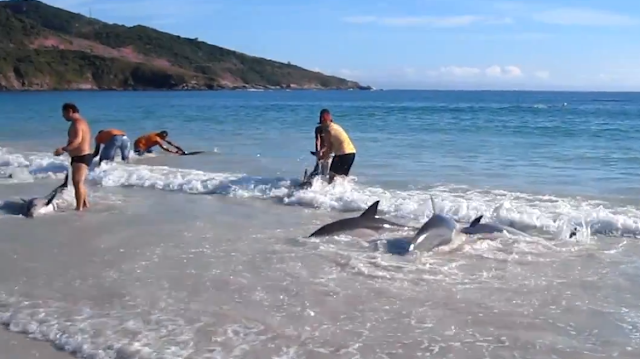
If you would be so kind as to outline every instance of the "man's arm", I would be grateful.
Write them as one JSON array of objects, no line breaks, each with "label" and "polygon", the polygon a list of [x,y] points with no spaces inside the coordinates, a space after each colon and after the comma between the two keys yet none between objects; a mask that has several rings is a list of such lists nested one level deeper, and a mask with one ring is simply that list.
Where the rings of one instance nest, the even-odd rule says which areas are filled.
[{"label": "man's arm", "polygon": [[72,151],[80,145],[82,138],[80,128],[79,129],[80,125],[76,122],[73,122],[69,130],[68,137],[68,142],[66,146],[61,149],[65,152],[67,152]]},{"label": "man's arm", "polygon": [[322,140],[322,132],[316,131],[315,134],[315,151],[318,152],[321,150]]},{"label": "man's arm", "polygon": [[96,144],[93,154],[92,153],[93,158],[97,157],[99,155],[100,151],[100,145],[101,147],[100,143],[96,142]]},{"label": "man's arm", "polygon": [[174,153],[175,153],[174,151],[168,148],[161,143],[163,142],[158,142],[158,146],[163,150],[167,152]]},{"label": "man's arm", "polygon": [[331,135],[329,131],[324,131],[323,134],[323,140],[324,142],[321,150],[320,151],[320,158],[323,159],[327,159],[331,153],[332,145],[331,146],[332,140]]},{"label": "man's arm", "polygon": [[163,140],[168,143],[170,145],[177,149],[179,152],[184,153],[185,151],[180,147],[174,143],[167,139]]}]

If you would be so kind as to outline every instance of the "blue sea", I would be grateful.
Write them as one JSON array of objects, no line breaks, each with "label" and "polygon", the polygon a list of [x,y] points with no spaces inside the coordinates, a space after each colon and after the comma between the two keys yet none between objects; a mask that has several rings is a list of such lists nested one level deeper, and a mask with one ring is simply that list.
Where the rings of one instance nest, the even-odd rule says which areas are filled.
[{"label": "blue sea", "polygon": [[[63,102],[75,102],[94,132],[109,128],[122,129],[132,139],[152,131],[168,130],[170,139],[188,151],[207,151],[201,155],[181,157],[159,152],[124,163],[94,164],[87,180],[92,207],[85,213],[73,212],[73,195],[68,193],[62,211],[29,221],[9,212],[0,217],[0,321],[11,331],[23,333],[81,358],[411,358],[421,356],[437,358],[637,358],[640,354],[640,270],[638,238],[640,234],[640,131],[640,93],[465,91],[387,91],[77,92],[0,93],[0,201],[45,194],[59,183],[68,167],[68,157],[53,157],[52,150],[65,144],[68,124],[60,115]],[[432,212],[431,195],[440,211],[463,223],[478,216],[534,234],[534,238],[468,242],[450,250],[397,256],[353,238],[306,239],[307,234],[329,221],[357,214],[379,199],[381,216],[419,227]],[[351,178],[331,184],[317,183],[309,190],[290,190],[313,165],[314,128],[323,107],[347,131],[358,151]],[[572,228],[579,228],[576,238],[567,237]]]}]

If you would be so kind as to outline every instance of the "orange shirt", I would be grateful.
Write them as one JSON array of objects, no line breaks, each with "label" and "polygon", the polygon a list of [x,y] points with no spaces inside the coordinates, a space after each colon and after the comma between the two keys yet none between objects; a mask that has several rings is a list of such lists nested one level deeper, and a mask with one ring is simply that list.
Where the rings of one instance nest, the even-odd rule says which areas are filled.
[{"label": "orange shirt", "polygon": [[95,136],[95,143],[104,145],[107,143],[111,140],[113,136],[122,135],[127,135],[123,131],[115,129],[106,129],[108,130],[103,130]]},{"label": "orange shirt", "polygon": [[135,140],[134,144],[134,148],[138,150],[145,151],[161,143],[161,139],[158,136],[156,132],[152,133],[151,133],[141,136]]}]

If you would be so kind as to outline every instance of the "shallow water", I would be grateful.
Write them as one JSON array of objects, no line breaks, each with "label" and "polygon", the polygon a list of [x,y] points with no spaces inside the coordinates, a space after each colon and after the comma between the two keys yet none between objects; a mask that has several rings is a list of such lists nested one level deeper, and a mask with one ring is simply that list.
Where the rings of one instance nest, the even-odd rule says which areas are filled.
[{"label": "shallow water", "polygon": [[[89,176],[91,210],[83,214],[72,211],[70,190],[59,203],[63,211],[30,220],[7,214],[0,216],[0,320],[11,330],[23,333],[83,358],[399,358],[426,356],[438,358],[636,358],[640,353],[640,290],[637,234],[640,230],[636,161],[639,147],[631,120],[640,114],[640,96],[627,94],[420,92],[377,92],[76,93],[1,94],[0,103],[6,115],[0,135],[0,172],[15,174],[12,179],[0,179],[0,200],[47,194],[63,176],[68,159],[48,155],[64,138],[65,124],[57,112],[61,103],[72,98],[91,122],[93,130],[117,126],[134,136],[157,129],[169,129],[171,138],[188,150],[208,150],[217,152],[189,157],[156,156],[94,168]],[[506,238],[496,241],[467,241],[446,250],[397,256],[356,238],[304,238],[325,222],[357,214],[379,198],[381,212],[390,219],[419,226],[430,213],[429,194],[435,197],[439,210],[464,223],[479,215],[535,234],[530,238]],[[313,161],[307,154],[317,111],[328,106],[359,148],[352,181],[293,193],[288,188]],[[566,239],[572,226],[582,228],[577,238]],[[387,239],[412,236],[404,231],[383,236]],[[31,102],[29,115],[18,109]]]}]

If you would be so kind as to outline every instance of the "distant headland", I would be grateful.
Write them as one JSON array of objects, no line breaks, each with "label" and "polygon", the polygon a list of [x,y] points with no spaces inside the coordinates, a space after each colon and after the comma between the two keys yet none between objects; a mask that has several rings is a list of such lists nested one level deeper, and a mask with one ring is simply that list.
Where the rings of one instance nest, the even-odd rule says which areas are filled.
[{"label": "distant headland", "polygon": [[263,89],[371,90],[371,86],[365,86],[353,81],[308,70],[295,65],[252,56],[194,39],[185,38],[140,25],[130,27],[107,23],[33,0],[9,0],[0,2],[0,91],[59,90],[186,90]]}]

